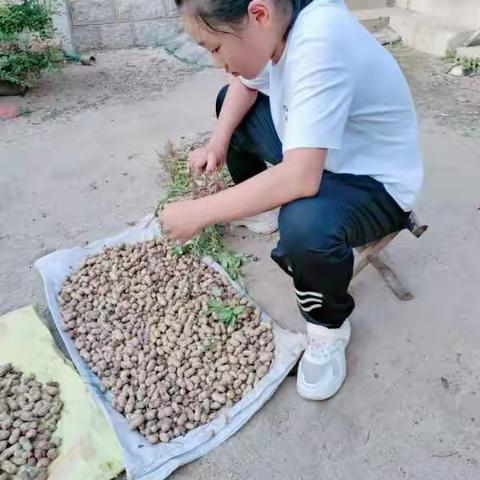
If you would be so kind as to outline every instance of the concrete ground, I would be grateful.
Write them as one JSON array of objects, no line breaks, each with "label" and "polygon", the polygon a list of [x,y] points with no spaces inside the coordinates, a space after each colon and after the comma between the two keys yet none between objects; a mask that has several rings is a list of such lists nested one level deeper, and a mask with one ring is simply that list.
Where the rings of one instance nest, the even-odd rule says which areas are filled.
[{"label": "concrete ground", "polygon": [[[304,401],[296,395],[294,380],[288,378],[269,403],[234,437],[206,457],[183,468],[171,477],[176,480],[247,480],[251,479],[294,480],[480,479],[480,295],[480,167],[478,163],[480,115],[480,79],[446,78],[443,63],[398,46],[395,52],[407,74],[419,109],[427,173],[425,188],[418,210],[431,228],[419,241],[405,232],[388,250],[397,271],[416,295],[414,302],[401,303],[391,294],[376,272],[368,268],[352,283],[358,306],[353,316],[353,336],[349,351],[349,375],[342,391],[332,400],[322,403]],[[38,275],[31,267],[36,258],[57,249],[86,243],[118,232],[153,210],[165,187],[158,156],[168,138],[178,141],[213,128],[213,98],[225,78],[217,71],[195,72],[152,52],[138,53],[135,75],[123,77],[130,68],[119,52],[110,69],[107,56],[99,58],[99,67],[70,67],[61,74],[64,81],[50,80],[50,85],[71,85],[62,97],[56,88],[34,90],[26,100],[34,110],[31,115],[0,123],[0,314],[33,302],[43,308],[45,303]],[[259,261],[249,264],[246,270],[249,291],[277,321],[290,329],[302,328],[288,282],[267,257],[275,238],[257,238],[237,230],[231,241],[239,250],[259,256]],[[88,95],[99,96],[103,89],[107,97],[94,105],[77,103]],[[83,80],[88,73],[90,84]]]}]

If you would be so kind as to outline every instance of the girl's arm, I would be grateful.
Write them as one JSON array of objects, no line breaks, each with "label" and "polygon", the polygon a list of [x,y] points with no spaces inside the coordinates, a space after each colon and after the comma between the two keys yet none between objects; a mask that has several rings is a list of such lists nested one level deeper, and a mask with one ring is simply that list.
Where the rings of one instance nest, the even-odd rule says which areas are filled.
[{"label": "girl's arm", "polygon": [[237,77],[232,79],[222,107],[216,127],[212,136],[207,144],[193,151],[189,158],[189,163],[190,167],[197,175],[203,173],[210,173],[220,169],[224,166],[226,159],[228,149],[232,135],[247,113],[252,107],[256,100],[258,91],[247,88]]},{"label": "girl's arm", "polygon": [[247,113],[252,107],[256,100],[258,92],[247,87],[237,78],[233,76],[222,107],[221,112],[219,116],[217,125],[211,138],[210,142],[223,147],[227,149],[231,139],[232,135]]},{"label": "girl's arm", "polygon": [[257,214],[285,204],[297,199],[314,196],[318,193],[324,167],[327,151],[323,149],[303,148],[288,151],[281,163],[235,186],[216,194],[199,199],[174,203],[166,207],[160,217],[165,233],[172,238],[183,241],[187,241],[205,227],[212,224],[223,223]]}]

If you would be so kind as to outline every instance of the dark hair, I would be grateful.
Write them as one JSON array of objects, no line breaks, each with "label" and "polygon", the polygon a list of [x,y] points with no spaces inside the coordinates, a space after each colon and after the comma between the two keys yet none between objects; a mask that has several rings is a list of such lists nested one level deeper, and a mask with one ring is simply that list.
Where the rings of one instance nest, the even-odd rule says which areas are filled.
[{"label": "dark hair", "polygon": [[[249,4],[253,0],[175,0],[176,5],[180,8],[186,5],[192,6],[196,16],[200,18],[209,28],[216,30],[211,24],[224,24],[238,26],[247,14]],[[274,0],[279,7],[286,9],[291,6],[293,14],[291,24],[295,21],[302,9],[313,0]]]}]

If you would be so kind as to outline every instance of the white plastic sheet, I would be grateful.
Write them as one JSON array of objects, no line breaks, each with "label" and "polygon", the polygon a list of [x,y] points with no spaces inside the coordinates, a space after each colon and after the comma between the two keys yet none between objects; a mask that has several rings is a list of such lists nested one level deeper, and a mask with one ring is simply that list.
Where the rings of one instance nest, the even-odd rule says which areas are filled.
[{"label": "white plastic sheet", "polygon": [[[224,408],[214,420],[166,444],[151,445],[140,433],[130,431],[127,420],[110,406],[108,394],[102,392],[99,380],[88,367],[77,351],[70,337],[63,332],[61,316],[57,296],[66,277],[73,271],[88,257],[100,252],[107,246],[113,246],[123,243],[132,244],[153,239],[161,234],[159,227],[153,216],[149,216],[134,227],[115,237],[93,243],[87,246],[54,252],[38,260],[35,265],[43,280],[48,305],[56,327],[74,364],[117,435],[122,446],[126,470],[129,478],[133,480],[164,480],[177,468],[206,454],[226,440],[243,426],[269,399],[285,378],[298,359],[304,349],[305,339],[302,334],[289,332],[274,323],[275,351],[275,360],[270,370],[254,390],[231,408]],[[205,259],[206,263],[214,269],[226,275],[219,265],[209,259]],[[245,295],[238,284],[231,282],[241,295]],[[263,314],[264,320],[268,319],[267,315]]]}]

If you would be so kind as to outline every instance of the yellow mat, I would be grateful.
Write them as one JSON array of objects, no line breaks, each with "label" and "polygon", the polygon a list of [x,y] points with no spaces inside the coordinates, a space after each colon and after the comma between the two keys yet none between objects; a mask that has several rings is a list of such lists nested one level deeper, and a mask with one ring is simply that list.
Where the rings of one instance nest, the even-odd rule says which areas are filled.
[{"label": "yellow mat", "polygon": [[27,307],[0,317],[0,364],[11,363],[17,368],[27,374],[34,373],[40,382],[55,381],[60,382],[61,396],[64,406],[56,434],[63,439],[59,456],[49,469],[49,480],[109,480],[115,478],[123,469],[121,450],[115,435],[87,390],[81,379],[71,364],[57,348],[50,333],[32,307]]}]

